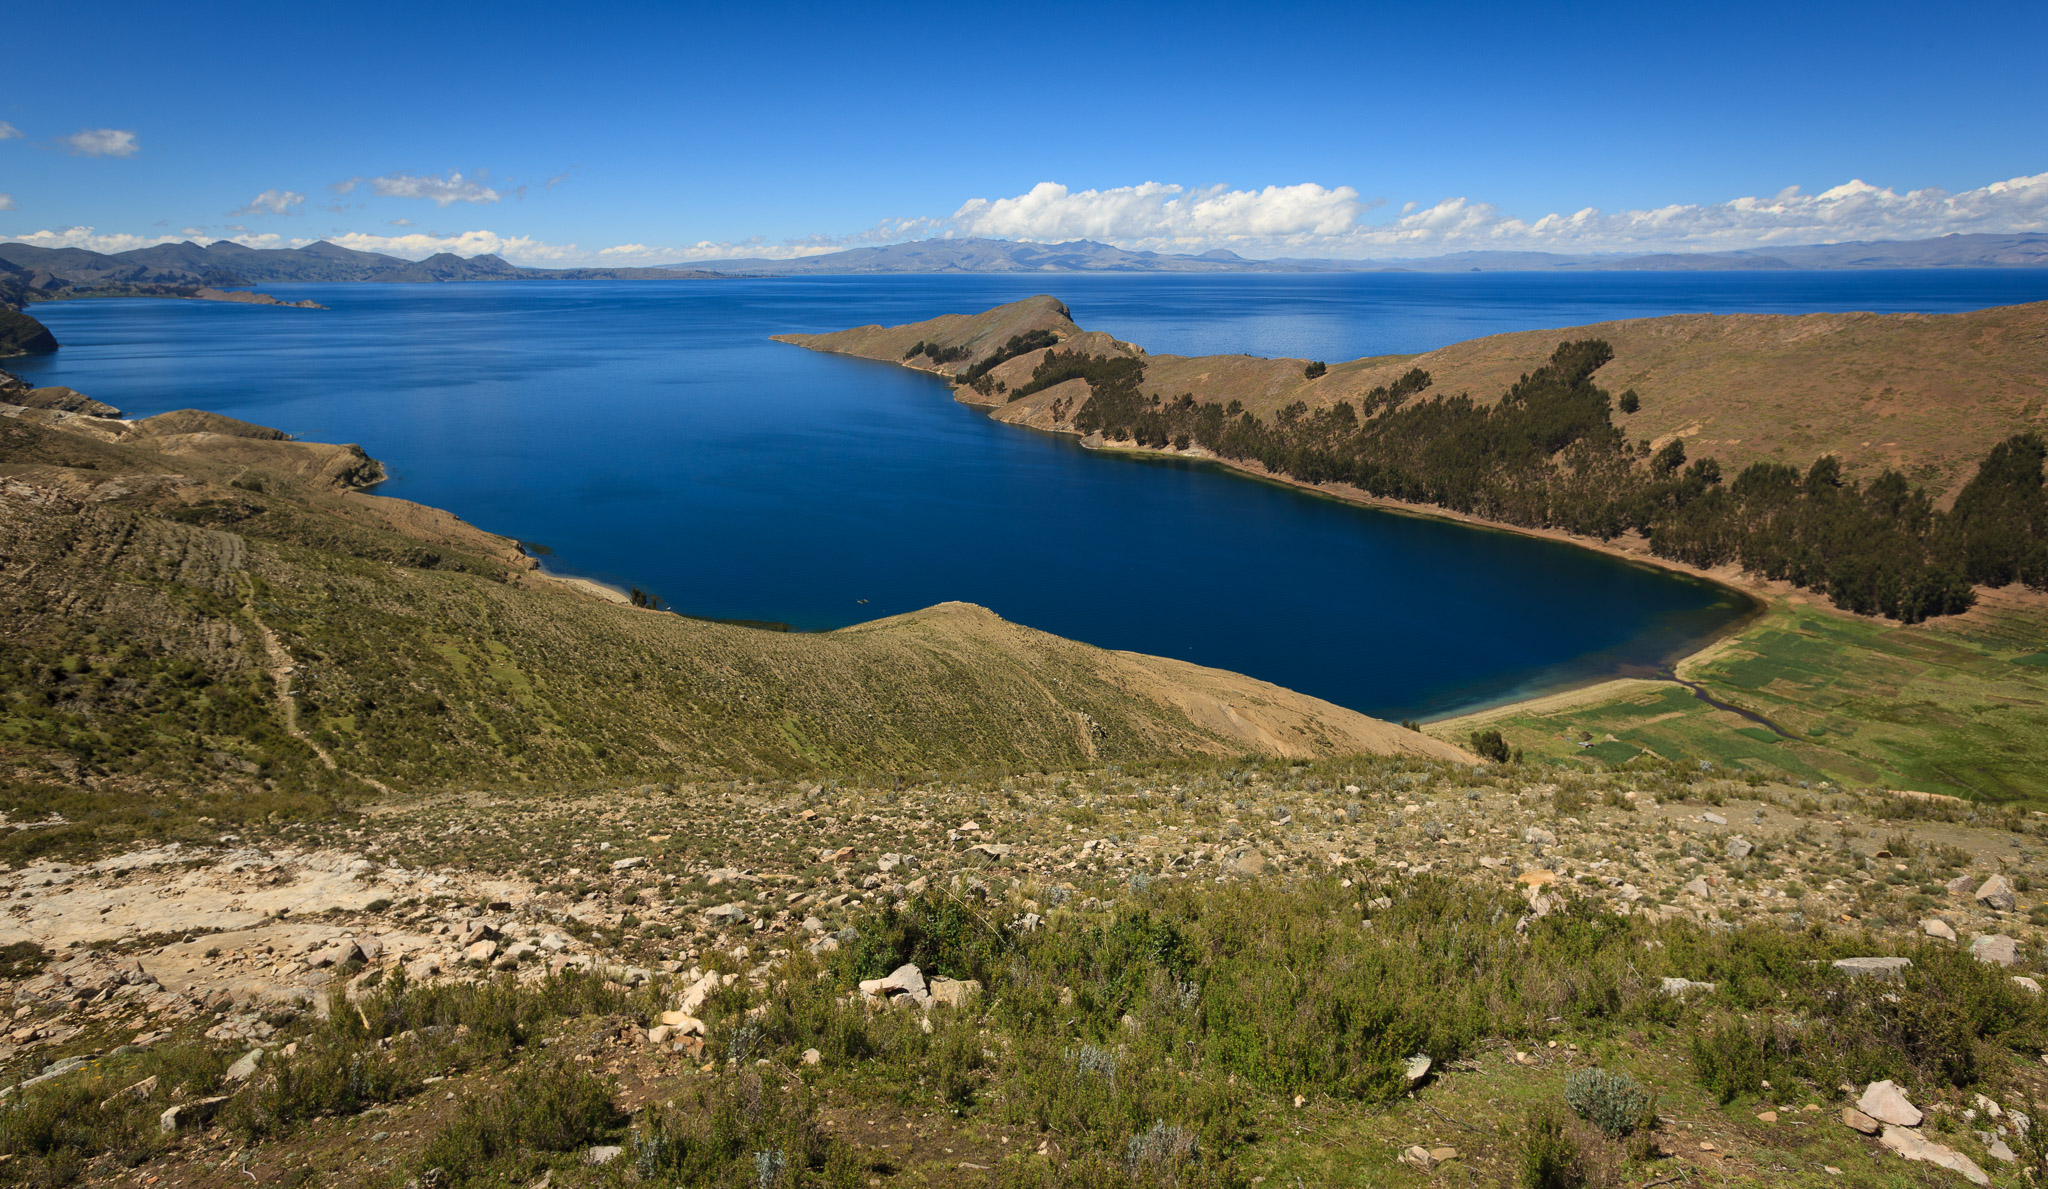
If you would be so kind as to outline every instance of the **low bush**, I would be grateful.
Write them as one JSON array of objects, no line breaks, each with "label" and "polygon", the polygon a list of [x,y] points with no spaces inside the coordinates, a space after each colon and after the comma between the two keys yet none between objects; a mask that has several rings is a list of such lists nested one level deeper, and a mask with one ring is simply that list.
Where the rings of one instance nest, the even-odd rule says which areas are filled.
[{"label": "low bush", "polygon": [[1567,1106],[1579,1117],[1591,1123],[1609,1138],[1623,1138],[1648,1125],[1653,1119],[1655,1099],[1636,1079],[1625,1073],[1617,1074],[1595,1068],[1576,1071],[1567,1078],[1564,1095]]}]

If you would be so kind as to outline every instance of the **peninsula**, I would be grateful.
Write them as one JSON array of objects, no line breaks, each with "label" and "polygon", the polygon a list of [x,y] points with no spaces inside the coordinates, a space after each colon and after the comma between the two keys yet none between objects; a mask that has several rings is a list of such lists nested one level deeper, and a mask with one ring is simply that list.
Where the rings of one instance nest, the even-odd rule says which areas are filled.
[{"label": "peninsula", "polygon": [[[985,311],[899,326],[776,336],[798,346],[899,363],[943,378],[959,398],[1010,424],[1081,436],[1089,446],[1202,459],[1345,499],[1547,535],[1737,586],[1768,602],[1769,613],[1674,674],[1700,684],[1710,655],[1729,670],[1711,697],[1787,728],[1773,732],[1701,703],[1672,718],[1668,680],[1603,687],[1551,708],[1609,725],[1609,758],[1677,752],[1713,737],[1716,755],[1799,773],[1977,792],[2048,787],[2021,772],[2016,743],[2041,713],[2030,697],[2002,698],[1991,716],[1954,713],[1990,688],[2007,689],[2012,622],[2041,619],[2048,569],[2040,392],[2048,381],[2048,303],[1948,315],[1679,316],[1494,336],[1419,354],[1347,361],[1158,355],[1077,324],[1064,304],[1044,295]],[[1940,707],[1891,705],[1886,728],[1846,733],[1834,704],[1842,672],[1889,650],[1866,641],[1829,650],[1829,680],[1744,682],[1749,661],[1769,670],[1786,634],[1868,632],[1945,619],[1919,635],[1964,633],[1974,643],[1949,657],[1973,675],[1920,687],[1946,691]],[[1929,758],[2010,714],[1995,730],[2011,747],[1972,747],[1968,770]],[[1875,693],[1910,681],[1893,658],[1846,685]],[[1515,722],[1533,748],[1585,728],[1546,719]],[[1609,694],[1644,705],[1641,715],[1595,712]],[[1702,712],[1721,721],[1679,730]]]}]

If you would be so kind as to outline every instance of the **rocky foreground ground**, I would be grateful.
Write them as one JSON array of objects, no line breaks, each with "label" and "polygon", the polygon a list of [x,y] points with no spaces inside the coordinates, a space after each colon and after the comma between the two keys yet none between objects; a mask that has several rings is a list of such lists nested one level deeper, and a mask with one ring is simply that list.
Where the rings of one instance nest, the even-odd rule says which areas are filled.
[{"label": "rocky foreground ground", "polygon": [[[893,787],[746,782],[608,790],[549,798],[481,793],[384,806],[342,825],[280,825],[207,844],[139,845],[94,857],[32,861],[0,873],[0,939],[13,1025],[0,1042],[6,1096],[151,1046],[202,1037],[236,1060],[230,1084],[293,1060],[295,1030],[400,975],[412,983],[541,979],[576,968],[656,999],[646,1021],[605,1025],[600,1059],[624,1076],[626,1102],[705,1059],[702,1004],[732,982],[765,983],[781,954],[825,955],[855,941],[861,912],[933,889],[1020,931],[1181,882],[1369,881],[1395,895],[1403,884],[1444,876],[1514,890],[1530,922],[1574,900],[1636,917],[1862,930],[1870,952],[1837,962],[1846,977],[1892,975],[1906,949],[1932,940],[1964,950],[2036,994],[2046,907],[2035,903],[2048,817],[1927,798],[1622,774],[1546,778],[1517,770],[1412,761],[1148,774],[1105,772]],[[943,1133],[914,1116],[901,1136],[849,1114],[847,1134],[896,1161],[968,1167],[1046,1138],[997,1128],[934,1150]],[[199,1184],[250,1149],[203,1123],[215,1108],[163,1095],[161,1127],[186,1132],[148,1175]],[[1920,1138],[1881,1094],[1842,1117],[1877,1136],[1869,1146],[1980,1172],[1961,1149]],[[331,1135],[297,1156],[340,1184],[405,1165],[379,1145],[334,1147]],[[966,1004],[977,988],[906,969],[857,989],[871,1001]],[[1982,1130],[1972,1151],[1997,1171],[2014,1133],[1998,1108],[1958,1103]],[[1455,1128],[1451,1134],[1394,1146],[1410,1168],[1441,1176],[1458,1160]],[[1753,1158],[1746,1152],[1666,1139],[1667,1155],[1689,1165]],[[1572,1052],[1524,1051],[1504,1037],[1503,1059],[1533,1065],[1571,1059]],[[1791,1124],[1818,1126],[1819,1102],[1771,1104]],[[1707,981],[1677,980],[1673,995],[1711,993]]]}]

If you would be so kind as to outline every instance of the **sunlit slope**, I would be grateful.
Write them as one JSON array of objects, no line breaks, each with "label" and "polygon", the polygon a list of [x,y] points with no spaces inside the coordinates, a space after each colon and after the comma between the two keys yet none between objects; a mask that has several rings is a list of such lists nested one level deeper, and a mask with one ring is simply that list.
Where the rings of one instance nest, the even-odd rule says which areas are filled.
[{"label": "sunlit slope", "polygon": [[[1332,363],[1326,376],[1308,379],[1304,360],[1242,356],[1146,356],[1145,390],[1169,399],[1187,392],[1203,403],[1236,402],[1264,418],[1299,400],[1313,409],[1360,399],[1416,367],[1431,373],[1430,395],[1468,394],[1486,403],[1544,364],[1560,342],[1601,338],[1615,350],[1598,379],[1611,392],[1637,391],[1641,411],[1616,418],[1626,434],[1656,442],[1683,435],[1690,455],[1716,457],[1728,475],[1759,459],[1806,466],[1822,453],[1836,453],[1853,472],[1895,467],[1949,499],[1994,443],[2016,432],[2048,426],[2048,302],[1955,314],[1678,315],[1488,336],[1425,353]],[[1018,330],[1045,328],[1061,336],[1060,350],[1142,355],[1142,350],[1073,326],[1055,298],[1038,297],[971,316],[954,316],[897,328],[866,327],[828,335],[781,336],[801,346],[892,360],[920,340],[968,347],[968,360],[980,359]],[[1045,428],[1066,428],[1089,396],[1078,380],[1000,407],[999,416]],[[989,375],[1013,389],[1026,382],[1044,354],[1041,350],[1005,362]],[[964,361],[938,370],[957,374],[970,365]]]},{"label": "sunlit slope", "polygon": [[1008,623],[982,608],[954,603],[825,635],[786,634],[689,619],[600,600],[536,573],[512,544],[439,511],[354,490],[376,464],[351,448],[285,441],[239,424],[178,414],[137,424],[17,407],[0,424],[0,750],[25,771],[275,787],[549,782],[732,773],[873,772],[1060,766],[1193,754],[1308,756],[1368,751],[1464,758],[1456,747],[1233,673],[1095,648]]}]

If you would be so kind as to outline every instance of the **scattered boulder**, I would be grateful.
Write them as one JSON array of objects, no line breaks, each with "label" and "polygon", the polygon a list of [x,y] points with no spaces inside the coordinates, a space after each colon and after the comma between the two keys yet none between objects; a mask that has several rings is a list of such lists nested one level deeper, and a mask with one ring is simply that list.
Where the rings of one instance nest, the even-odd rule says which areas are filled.
[{"label": "scattered boulder", "polygon": [[1958,941],[1958,937],[1953,928],[1946,921],[1939,918],[1927,918],[1920,923],[1925,935],[1935,938],[1952,942]]},{"label": "scattered boulder", "polygon": [[487,964],[496,956],[498,949],[497,942],[490,940],[480,940],[464,948],[463,954],[464,960],[481,964]]},{"label": "scattered boulder", "polygon": [[1974,897],[1976,901],[1988,907],[2002,911],[2013,911],[2017,904],[2016,896],[2010,884],[2003,875],[1993,875],[1977,888]]},{"label": "scattered boulder", "polygon": [[1889,1079],[1869,1084],[1855,1106],[1859,1111],[1880,1123],[1902,1127],[1917,1127],[1924,1119],[1923,1113],[1909,1102],[1901,1089]]},{"label": "scattered boulder", "polygon": [[954,1008],[964,1008],[981,993],[982,987],[978,980],[956,980],[940,977],[931,980],[928,988],[932,1001]]},{"label": "scattered boulder", "polygon": [[1727,821],[1725,817],[1719,814],[1711,812],[1706,812],[1701,815],[1701,820],[1706,823],[1716,825],[1726,825]]},{"label": "scattered boulder", "polygon": [[1948,1147],[1932,1142],[1917,1132],[1905,1127],[1886,1126],[1880,1139],[1881,1144],[1908,1160],[1930,1163],[1960,1173],[1974,1184],[1987,1186],[1990,1182],[1988,1176],[1968,1157]]},{"label": "scattered boulder", "polygon": [[1844,1107],[1841,1113],[1841,1120],[1847,1126],[1865,1135],[1876,1136],[1880,1131],[1883,1125],[1863,1112],[1853,1107]]},{"label": "scattered boulder", "polygon": [[2001,934],[1977,936],[1970,945],[1970,954],[1979,961],[2004,966],[2015,966],[2019,960],[2018,944],[2014,938]]},{"label": "scattered boulder", "polygon": [[705,910],[704,916],[715,926],[727,926],[742,923],[750,919],[744,907],[733,901]]},{"label": "scattered boulder", "polygon": [[1533,845],[1548,846],[1553,845],[1557,842],[1556,835],[1551,831],[1539,826],[1532,825],[1525,828],[1524,835],[1524,842]]},{"label": "scattered boulder", "polygon": [[159,1082],[159,1075],[152,1075],[131,1085],[102,1101],[99,1109],[105,1111],[130,1102],[139,1102],[147,1100],[154,1092]]},{"label": "scattered boulder", "polygon": [[1707,881],[1704,877],[1697,877],[1683,885],[1682,890],[1691,895],[1702,898],[1708,898],[1711,894],[1711,888]]},{"label": "scattered boulder", "polygon": [[1952,896],[1965,896],[1971,894],[1977,882],[1971,876],[1964,874],[1955,877],[1947,882],[1946,889]]},{"label": "scattered boulder", "polygon": [[1663,994],[1681,997],[1690,992],[1712,993],[1718,985],[1713,982],[1698,981],[1677,977],[1664,977],[1660,989]]},{"label": "scattered boulder", "polygon": [[1741,836],[1733,836],[1726,842],[1726,851],[1731,859],[1739,860],[1746,859],[1754,850],[1754,845]]},{"label": "scattered boulder", "polygon": [[644,857],[630,857],[613,861],[610,865],[610,869],[615,872],[623,872],[644,866],[647,861]]},{"label": "scattered boulder", "polygon": [[2030,976],[2016,975],[2011,977],[2011,981],[2023,989],[2037,995],[2042,993],[2042,988],[2039,982]]},{"label": "scattered boulder", "polygon": [[1407,1059],[1404,1064],[1404,1075],[1407,1085],[1411,1089],[1419,1085],[1429,1076],[1433,1063],[1432,1058],[1421,1053]]},{"label": "scattered boulder", "polygon": [[194,1127],[204,1127],[218,1114],[222,1106],[229,1100],[229,1096],[221,1095],[201,1099],[168,1107],[159,1117],[160,1131],[167,1134]]},{"label": "scattered boulder", "polygon": [[595,1166],[602,1166],[610,1163],[619,1157],[623,1152],[623,1147],[616,1145],[599,1145],[590,1147],[586,1152],[584,1158],[586,1163]]},{"label": "scattered boulder", "polygon": [[265,1056],[265,1051],[260,1048],[251,1050],[231,1065],[223,1075],[225,1081],[237,1083],[246,1081],[255,1075]]},{"label": "scattered boulder", "polygon": [[1831,965],[1836,969],[1853,977],[1870,977],[1889,979],[1901,977],[1903,970],[1912,966],[1911,960],[1903,957],[1859,957],[1835,960]]}]

